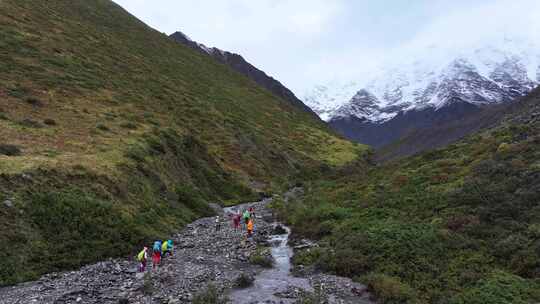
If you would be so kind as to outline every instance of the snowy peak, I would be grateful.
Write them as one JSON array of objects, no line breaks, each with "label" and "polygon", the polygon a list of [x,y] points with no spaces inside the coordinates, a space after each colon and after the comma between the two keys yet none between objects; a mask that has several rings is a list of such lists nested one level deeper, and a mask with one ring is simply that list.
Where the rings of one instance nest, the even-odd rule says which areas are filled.
[{"label": "snowy peak", "polygon": [[395,115],[391,114],[396,110],[391,106],[386,108],[382,108],[379,106],[380,102],[377,97],[365,89],[360,89],[353,97],[350,102],[340,107],[334,112],[334,116],[332,118],[340,117],[344,117],[344,118],[352,116],[362,118],[370,117],[374,121],[378,122],[390,119]]},{"label": "snowy peak", "polygon": [[506,39],[499,46],[484,46],[461,52],[450,54],[446,51],[433,48],[417,54],[417,59],[394,68],[381,70],[376,77],[362,86],[358,86],[359,91],[351,92],[350,87],[333,84],[329,86],[319,86],[311,93],[306,95],[305,100],[323,119],[328,121],[335,118],[354,117],[377,123],[382,123],[394,117],[400,112],[430,108],[439,109],[458,100],[473,104],[496,104],[506,102],[525,95],[538,85],[540,80],[540,48],[533,43]]},{"label": "snowy peak", "polygon": [[358,83],[352,82],[342,85],[335,81],[325,85],[317,85],[312,91],[305,94],[304,99],[305,103],[324,120],[328,120],[333,117],[333,112],[342,105],[344,100],[350,100],[355,95],[359,87]]}]

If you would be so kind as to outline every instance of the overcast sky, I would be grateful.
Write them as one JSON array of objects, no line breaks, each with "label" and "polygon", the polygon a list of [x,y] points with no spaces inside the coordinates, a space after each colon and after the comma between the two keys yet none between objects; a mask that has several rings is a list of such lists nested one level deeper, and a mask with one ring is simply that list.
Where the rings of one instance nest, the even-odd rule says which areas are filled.
[{"label": "overcast sky", "polygon": [[469,47],[479,42],[502,38],[506,35],[540,39],[540,0],[284,0],[113,0],[157,30],[170,34],[179,30],[201,43],[241,54],[250,62],[282,82],[300,96],[315,85],[334,80],[344,81],[349,80],[362,81],[368,79],[373,72],[395,61],[398,56],[414,56],[414,51],[434,45],[452,49]]}]

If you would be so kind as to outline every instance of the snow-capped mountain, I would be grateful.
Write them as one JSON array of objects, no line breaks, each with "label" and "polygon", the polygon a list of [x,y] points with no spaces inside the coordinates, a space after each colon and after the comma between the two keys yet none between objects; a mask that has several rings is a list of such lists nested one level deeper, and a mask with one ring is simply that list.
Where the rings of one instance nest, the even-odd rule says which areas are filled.
[{"label": "snow-capped mountain", "polygon": [[318,86],[304,98],[305,102],[326,121],[347,117],[354,117],[377,123],[383,123],[393,118],[401,111],[420,110],[428,107],[439,109],[457,100],[479,105],[500,103],[512,100],[529,92],[540,83],[540,48],[535,43],[506,39],[496,46],[490,45],[476,48],[471,51],[457,52],[444,51],[433,47],[417,55],[418,59],[408,63],[403,63],[399,67],[383,70],[372,80],[352,91],[353,83],[342,86],[334,84],[327,86]]},{"label": "snow-capped mountain", "polygon": [[348,101],[357,92],[360,85],[355,82],[350,82],[345,84],[341,84],[336,81],[334,81],[326,85],[318,85],[310,92],[306,93],[303,99],[306,105],[307,105],[320,116],[323,120],[327,121],[331,119],[335,110],[344,104],[344,101]]},{"label": "snow-capped mountain", "polygon": [[501,43],[476,47],[465,51],[445,50],[432,47],[414,56],[406,56],[415,60],[407,62],[403,61],[396,67],[382,70],[369,81],[352,90],[350,86],[341,86],[335,83],[325,86],[319,86],[303,100],[336,130],[349,139],[378,148],[385,147],[386,157],[408,155],[424,150],[446,145],[470,133],[495,123],[509,102],[527,94],[540,83],[540,45],[525,41],[505,39]]}]

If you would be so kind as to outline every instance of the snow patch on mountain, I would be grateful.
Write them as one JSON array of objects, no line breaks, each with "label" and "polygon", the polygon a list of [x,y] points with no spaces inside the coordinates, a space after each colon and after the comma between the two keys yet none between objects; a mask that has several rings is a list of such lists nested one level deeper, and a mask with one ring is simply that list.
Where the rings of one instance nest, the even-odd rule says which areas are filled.
[{"label": "snow patch on mountain", "polygon": [[324,120],[327,121],[331,119],[334,111],[344,104],[343,100],[349,100],[358,92],[359,84],[355,82],[350,82],[343,84],[337,81],[333,81],[325,85],[317,85],[312,91],[305,94],[304,101],[308,106]]},{"label": "snow patch on mountain", "polygon": [[391,119],[400,112],[431,107],[438,109],[455,101],[464,101],[474,104],[490,104],[506,102],[526,94],[540,83],[540,47],[535,43],[509,39],[505,39],[497,45],[479,46],[470,50],[458,52],[438,49],[434,46],[416,54],[413,61],[401,63],[398,67],[383,69],[370,81],[360,85],[354,82],[343,85],[333,82],[325,86],[318,86],[304,98],[305,102],[326,121],[341,117],[355,117],[373,122],[381,123]]}]

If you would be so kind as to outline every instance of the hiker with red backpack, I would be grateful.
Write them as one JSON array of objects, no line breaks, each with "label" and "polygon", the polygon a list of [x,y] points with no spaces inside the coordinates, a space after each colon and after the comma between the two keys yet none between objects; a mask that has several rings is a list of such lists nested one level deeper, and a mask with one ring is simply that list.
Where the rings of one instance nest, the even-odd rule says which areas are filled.
[{"label": "hiker with red backpack", "polygon": [[153,253],[152,257],[153,261],[153,269],[156,268],[160,265],[161,261],[162,251],[161,253],[162,247],[162,241],[160,240],[158,240],[154,242],[153,249]]}]

